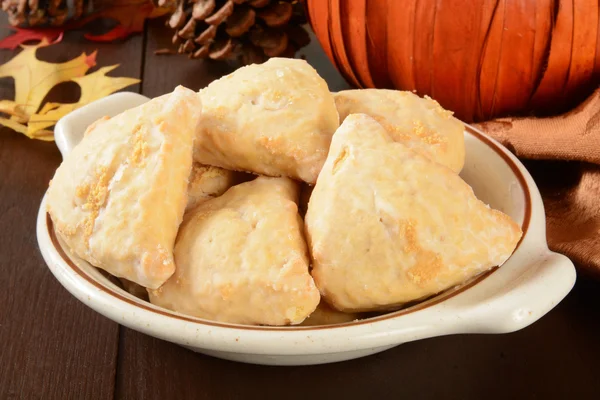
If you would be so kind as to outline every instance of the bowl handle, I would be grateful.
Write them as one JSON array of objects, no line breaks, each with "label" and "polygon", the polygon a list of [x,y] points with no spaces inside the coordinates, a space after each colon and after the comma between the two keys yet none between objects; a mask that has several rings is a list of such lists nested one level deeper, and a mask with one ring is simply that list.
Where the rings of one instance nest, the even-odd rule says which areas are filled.
[{"label": "bowl handle", "polygon": [[533,323],[547,313],[554,307],[567,295],[574,285],[576,278],[576,272],[573,264],[566,256],[546,250],[546,255],[513,279],[493,288],[480,284],[475,286],[479,292],[468,300],[461,300],[459,295],[451,300],[448,305],[452,307],[458,320],[457,333],[507,333],[521,329]]},{"label": "bowl handle", "polygon": [[139,106],[150,100],[149,98],[134,92],[120,92],[108,96],[90,103],[70,113],[63,117],[56,123],[54,131],[55,141],[63,157],[63,158],[79,143],[82,138],[86,128],[92,123],[105,116],[113,117],[128,109]]}]

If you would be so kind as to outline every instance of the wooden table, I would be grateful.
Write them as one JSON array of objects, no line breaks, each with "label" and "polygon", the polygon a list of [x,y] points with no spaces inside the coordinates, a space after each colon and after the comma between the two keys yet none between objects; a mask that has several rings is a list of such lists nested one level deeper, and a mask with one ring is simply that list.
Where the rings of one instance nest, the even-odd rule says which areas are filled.
[{"label": "wooden table", "polygon": [[[76,300],[51,275],[38,250],[35,234],[35,222],[40,200],[61,158],[54,144],[35,141],[2,127],[0,135],[0,273],[2,290],[0,294],[0,399],[168,399],[307,398],[454,398],[458,399],[555,398],[600,398],[600,283],[580,277],[573,292],[551,312],[529,328],[507,335],[460,335],[436,338],[407,344],[374,356],[338,364],[304,367],[268,367],[240,364],[207,357],[123,327],[99,315]],[[99,50],[98,66],[122,64],[112,75],[140,77],[143,83],[128,89],[153,97],[170,91],[180,83],[196,90],[234,69],[235,65],[188,60],[182,57],[154,56],[154,50],[167,46],[170,40],[162,21],[151,21],[145,33],[118,44],[97,44],[84,41],[81,32],[68,32],[62,44],[39,51],[41,58],[50,61],[66,61],[85,51]],[[333,91],[347,87],[314,41],[303,53],[328,81]],[[50,100],[76,101],[78,90],[75,84],[62,84],[50,93]],[[0,82],[0,98],[13,98],[12,81],[3,78]],[[15,55],[9,51],[0,51],[0,63]]]}]

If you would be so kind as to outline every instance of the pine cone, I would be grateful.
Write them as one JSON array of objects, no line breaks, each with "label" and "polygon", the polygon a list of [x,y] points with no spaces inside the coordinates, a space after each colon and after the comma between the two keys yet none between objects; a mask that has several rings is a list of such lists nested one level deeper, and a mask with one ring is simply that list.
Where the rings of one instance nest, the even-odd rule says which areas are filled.
[{"label": "pine cone", "polygon": [[[303,0],[158,0],[158,6],[162,3],[166,5],[173,1],[177,1],[176,10],[171,16],[167,23],[175,32],[172,41],[178,48],[176,52],[186,54],[192,59],[205,58],[220,60],[238,57],[245,64],[264,62],[269,57],[283,56],[292,57],[298,49],[308,44],[310,40],[308,34],[300,25],[305,23]],[[167,53],[161,49],[160,54]]]},{"label": "pine cone", "polygon": [[91,6],[91,0],[73,0],[72,5],[72,15],[69,17],[69,2],[66,0],[1,0],[2,8],[8,15],[8,20],[11,25],[16,26],[31,26],[29,27],[44,25],[59,26],[64,24],[68,17],[74,19],[80,18]]}]

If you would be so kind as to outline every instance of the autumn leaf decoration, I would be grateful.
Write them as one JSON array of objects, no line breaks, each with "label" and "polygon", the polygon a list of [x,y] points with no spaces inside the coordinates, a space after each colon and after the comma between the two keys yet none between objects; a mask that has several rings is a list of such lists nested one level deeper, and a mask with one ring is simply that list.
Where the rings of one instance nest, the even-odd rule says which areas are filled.
[{"label": "autumn leaf decoration", "polygon": [[50,42],[57,43],[61,41],[64,33],[65,28],[54,28],[32,29],[28,29],[13,27],[14,33],[0,40],[0,49],[7,49],[14,50],[22,44],[32,41],[39,41],[46,39]]},{"label": "autumn leaf decoration", "polygon": [[116,26],[108,32],[101,35],[94,35],[87,33],[84,35],[86,39],[99,42],[110,42],[126,38],[133,34],[142,32],[145,20],[159,17],[165,15],[170,11],[169,8],[161,8],[155,7],[154,3],[150,0],[131,0],[100,11],[92,14],[81,21],[78,25],[83,26],[94,20],[103,18],[116,20],[118,22]]},{"label": "autumn leaf decoration", "polygon": [[62,34],[67,31],[80,30],[93,21],[104,19],[112,20],[117,23],[112,29],[105,33],[97,35],[85,32],[84,37],[90,41],[103,42],[111,42],[124,39],[133,34],[143,32],[145,20],[159,17],[172,11],[169,6],[161,7],[156,7],[152,0],[123,0],[112,2],[110,6],[98,9],[86,16],[74,18],[63,25],[55,27],[46,26],[14,27],[12,34],[0,40],[0,49],[9,49],[13,50],[20,45],[30,41],[40,40],[45,38],[51,41],[59,42],[62,38]]},{"label": "autumn leaf decoration", "polygon": [[[49,141],[53,140],[53,132],[49,130],[62,116],[88,103],[99,99],[128,86],[138,83],[138,79],[131,78],[106,76],[107,73],[118,67],[118,65],[107,66],[87,75],[88,70],[96,65],[96,52],[88,55],[84,53],[77,57],[65,63],[50,63],[38,60],[36,56],[37,49],[51,45],[45,37],[39,44],[30,46],[22,45],[23,50],[8,62],[0,66],[0,77],[13,77],[15,84],[15,100],[0,100],[0,112],[8,116],[0,118],[0,124],[10,128],[31,138]],[[81,87],[81,95],[78,103],[47,103],[39,109],[45,97],[52,88],[60,82],[74,81]]]}]

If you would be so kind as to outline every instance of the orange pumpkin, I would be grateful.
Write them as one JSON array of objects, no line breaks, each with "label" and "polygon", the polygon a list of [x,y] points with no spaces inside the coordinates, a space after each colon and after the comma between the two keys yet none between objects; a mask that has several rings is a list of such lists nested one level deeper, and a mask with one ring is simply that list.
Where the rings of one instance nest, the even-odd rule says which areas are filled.
[{"label": "orange pumpkin", "polygon": [[308,0],[309,19],[317,37],[328,56],[349,83],[357,87],[381,87],[415,91],[421,95],[430,95],[466,122],[491,119],[495,117],[535,112],[545,114],[562,110],[588,94],[596,87],[600,73],[599,0]]}]

